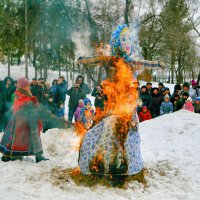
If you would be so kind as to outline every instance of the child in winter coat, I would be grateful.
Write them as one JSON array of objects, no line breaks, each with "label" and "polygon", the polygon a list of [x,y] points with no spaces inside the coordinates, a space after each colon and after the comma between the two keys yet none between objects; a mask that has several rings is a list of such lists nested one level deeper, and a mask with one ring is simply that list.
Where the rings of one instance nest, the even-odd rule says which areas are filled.
[{"label": "child in winter coat", "polygon": [[140,122],[141,122],[152,119],[151,113],[150,112],[147,108],[147,106],[143,106],[142,109],[142,110],[139,114],[139,118]]},{"label": "child in winter coat", "polygon": [[46,105],[47,110],[50,112],[51,112],[51,114],[55,115],[56,109],[57,109],[57,105],[55,104],[53,100],[53,96],[51,95],[50,95],[47,97],[48,101]]},{"label": "child in winter coat", "polygon": [[196,97],[194,104],[194,111],[195,113],[199,113],[200,115],[200,97]]},{"label": "child in winter coat", "polygon": [[84,126],[87,130],[92,126],[94,118],[94,111],[92,107],[92,105],[90,99],[86,98],[85,97],[84,102],[85,106],[82,108],[81,113],[81,119],[83,120],[81,120],[84,124]]},{"label": "child in winter coat", "polygon": [[78,106],[74,114],[75,120],[75,121],[79,121],[80,123],[81,119],[81,111],[84,106],[84,100],[80,99],[78,105]]},{"label": "child in winter coat", "polygon": [[55,113],[55,115],[59,118],[63,118],[64,120],[64,105],[62,101],[59,101],[58,103],[58,107]]},{"label": "child in winter coat", "polygon": [[190,97],[189,96],[185,103],[183,107],[184,110],[188,110],[189,111],[194,112],[194,107],[192,103],[192,98]]},{"label": "child in winter coat", "polygon": [[164,98],[164,102],[162,102],[160,109],[160,113],[161,115],[168,114],[173,112],[173,106],[171,102],[170,103],[170,98],[168,94],[166,94]]}]

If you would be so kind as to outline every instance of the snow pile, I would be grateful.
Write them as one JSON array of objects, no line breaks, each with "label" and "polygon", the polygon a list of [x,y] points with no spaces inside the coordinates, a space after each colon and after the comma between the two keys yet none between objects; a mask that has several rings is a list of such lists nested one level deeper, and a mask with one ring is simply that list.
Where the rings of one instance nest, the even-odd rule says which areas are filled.
[{"label": "snow pile", "polygon": [[45,162],[37,163],[34,162],[34,157],[28,157],[21,161],[7,162],[9,163],[0,162],[0,199],[31,200],[39,199],[46,200],[56,199],[60,200],[83,199],[92,199],[108,200],[113,199],[124,200],[128,199],[133,200],[139,199],[144,200],[155,200],[159,199],[168,200],[181,200],[185,199],[189,200],[198,199],[200,194],[199,188],[200,184],[200,147],[200,136],[199,132],[200,128],[200,115],[182,110],[178,112],[160,117],[140,124],[140,131],[142,142],[141,146],[143,157],[148,173],[146,177],[147,183],[146,189],[141,183],[135,182],[129,182],[127,190],[97,186],[93,188],[78,186],[71,180],[66,180],[66,184],[61,188],[51,183],[50,171],[54,168],[68,169],[77,166],[78,152],[76,149],[78,143],[78,139],[72,130],[63,130],[53,129],[42,135],[43,146],[45,154],[50,160]]}]

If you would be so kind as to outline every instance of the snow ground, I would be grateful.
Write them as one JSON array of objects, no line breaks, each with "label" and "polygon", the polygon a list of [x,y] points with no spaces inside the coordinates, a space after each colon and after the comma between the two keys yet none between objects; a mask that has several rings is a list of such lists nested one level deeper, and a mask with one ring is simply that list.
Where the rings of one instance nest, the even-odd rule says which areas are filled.
[{"label": "snow ground", "polygon": [[77,166],[78,153],[75,149],[78,139],[72,130],[63,130],[53,129],[42,135],[43,146],[46,157],[51,158],[48,162],[34,163],[34,157],[29,157],[22,161],[16,161],[5,163],[0,161],[0,199],[15,200],[89,200],[113,200],[111,199],[123,200],[198,200],[200,195],[200,155],[200,136],[199,132],[200,128],[200,115],[182,110],[175,113],[169,114],[140,124],[140,132],[142,141],[141,146],[145,166],[149,172],[146,177],[148,187],[144,188],[142,184],[133,181],[128,184],[128,189],[124,190],[120,189],[97,186],[90,188],[88,187],[78,186],[71,180],[65,183],[62,188],[52,184],[49,172],[56,167],[60,167],[64,169]]}]

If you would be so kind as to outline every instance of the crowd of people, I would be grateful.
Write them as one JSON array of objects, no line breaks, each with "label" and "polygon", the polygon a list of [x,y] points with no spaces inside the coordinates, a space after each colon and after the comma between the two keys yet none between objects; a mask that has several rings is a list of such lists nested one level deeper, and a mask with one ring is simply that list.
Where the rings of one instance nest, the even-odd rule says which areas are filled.
[{"label": "crowd of people", "polygon": [[139,90],[139,96],[141,100],[141,105],[138,109],[139,116],[140,122],[154,118],[163,115],[177,111],[181,109],[183,109],[191,111],[196,113],[200,113],[200,89],[197,82],[193,80],[192,79],[191,83],[185,82],[182,86],[179,84],[175,85],[173,94],[170,93],[170,90],[167,86],[166,88],[162,82],[158,83],[158,87],[152,87],[152,83],[148,82],[147,84],[142,86]]},{"label": "crowd of people", "polygon": [[[103,93],[102,86],[98,85],[91,92],[89,85],[84,82],[84,76],[78,75],[73,86],[70,89],[65,79],[62,75],[57,79],[53,80],[52,85],[51,85],[42,78],[37,79],[33,78],[30,84],[30,88],[32,95],[37,97],[39,103],[45,107],[50,113],[58,118],[65,119],[65,109],[66,95],[69,95],[68,108],[68,126],[70,128],[74,117],[75,122],[82,122],[87,130],[91,126],[96,114],[100,116],[104,109],[104,104],[106,97]],[[141,122],[166,114],[171,113],[183,109],[189,110],[196,113],[200,113],[200,89],[196,81],[192,80],[190,84],[186,82],[181,86],[180,84],[175,85],[173,94],[170,93],[170,89],[160,82],[157,87],[152,87],[152,83],[148,82],[147,84],[140,87],[138,89],[140,100],[138,108],[138,113],[140,121]],[[17,81],[14,81],[11,77],[7,77],[3,80],[0,80],[0,131],[4,130],[8,122],[11,115],[11,111],[14,100],[15,91],[17,86]],[[95,111],[92,105],[91,100],[86,97],[90,93],[95,99],[94,103]],[[44,123],[43,128],[45,131],[52,127]]]}]

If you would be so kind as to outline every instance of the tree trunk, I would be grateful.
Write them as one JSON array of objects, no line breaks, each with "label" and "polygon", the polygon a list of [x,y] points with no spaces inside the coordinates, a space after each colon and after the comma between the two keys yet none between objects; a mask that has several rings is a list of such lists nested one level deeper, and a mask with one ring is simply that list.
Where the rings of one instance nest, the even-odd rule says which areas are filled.
[{"label": "tree trunk", "polygon": [[125,21],[125,25],[126,23],[128,27],[129,25],[129,19],[131,4],[131,0],[126,0],[125,9],[125,14],[124,12],[125,15],[124,17]]},{"label": "tree trunk", "polygon": [[11,60],[11,55],[12,54],[8,53],[8,75],[10,78],[11,72],[10,73]]},{"label": "tree trunk", "polygon": [[197,80],[198,86],[200,82],[200,72],[199,72]]}]

